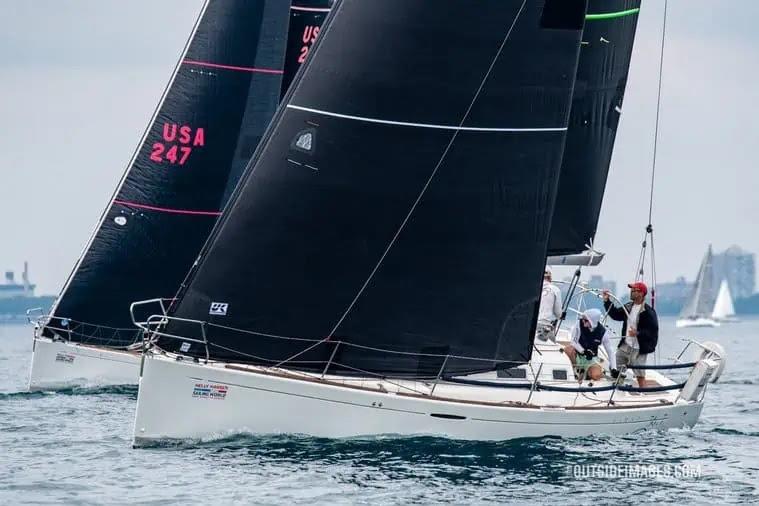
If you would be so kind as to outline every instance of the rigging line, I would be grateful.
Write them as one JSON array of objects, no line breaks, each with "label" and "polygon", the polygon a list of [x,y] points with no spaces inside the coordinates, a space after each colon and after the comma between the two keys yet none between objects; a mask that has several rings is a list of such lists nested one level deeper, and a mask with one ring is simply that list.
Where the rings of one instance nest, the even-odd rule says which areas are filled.
[{"label": "rigging line", "polygon": [[174,214],[208,216],[219,216],[223,213],[219,211],[188,210],[186,209],[171,208],[135,203],[137,202],[126,201],[114,198],[113,203],[125,206],[165,213]]},{"label": "rigging line", "polygon": [[649,205],[649,212],[648,223],[651,224],[652,220],[653,197],[655,176],[658,143],[660,116],[661,101],[663,68],[665,43],[667,12],[668,1],[664,0],[664,12],[662,30],[661,47],[659,67],[658,86],[657,104],[656,115],[653,153],[651,181]]},{"label": "rigging line", "polygon": [[[655,311],[656,307],[656,285],[657,281],[656,271],[655,252],[653,231],[650,232],[651,254],[651,299],[651,306]],[[655,356],[655,364],[659,364],[661,363],[659,346],[658,348],[657,346]]]},{"label": "rigging line", "polygon": [[522,4],[516,14],[514,19],[481,82],[459,124],[459,129],[454,131],[449,142],[432,172],[406,216],[375,266],[343,314],[334,326],[328,335],[324,340],[329,340],[348,315],[376,273],[389,252],[392,248],[434,178],[456,139],[462,126],[468,117],[472,109],[502,52],[513,30],[525,7],[527,0],[523,0]]},{"label": "rigging line", "polygon": [[281,75],[285,73],[283,70],[264,68],[243,66],[223,64],[189,59],[184,59],[183,63],[191,65],[229,70],[245,72]]},{"label": "rigging line", "polygon": [[634,274],[633,279],[636,281],[641,280],[642,273],[643,267],[645,260],[647,239],[648,233],[646,228],[643,238],[641,242],[641,248],[637,265]]}]

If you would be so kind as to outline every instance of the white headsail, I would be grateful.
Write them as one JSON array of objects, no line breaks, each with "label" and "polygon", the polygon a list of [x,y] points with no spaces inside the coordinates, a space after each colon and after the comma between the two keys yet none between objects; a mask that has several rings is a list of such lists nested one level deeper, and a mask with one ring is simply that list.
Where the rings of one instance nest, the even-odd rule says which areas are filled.
[{"label": "white headsail", "polygon": [[712,314],[712,318],[719,320],[727,319],[735,315],[735,310],[727,281],[723,279],[721,283]]}]

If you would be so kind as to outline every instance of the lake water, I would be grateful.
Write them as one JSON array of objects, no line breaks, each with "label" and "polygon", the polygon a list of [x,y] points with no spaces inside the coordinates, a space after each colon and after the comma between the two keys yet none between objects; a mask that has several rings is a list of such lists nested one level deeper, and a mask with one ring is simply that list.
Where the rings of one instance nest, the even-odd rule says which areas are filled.
[{"label": "lake water", "polygon": [[663,360],[681,349],[680,335],[719,342],[728,352],[727,368],[720,382],[709,387],[701,421],[694,429],[645,433],[625,437],[549,438],[493,443],[464,442],[433,438],[334,440],[290,436],[266,437],[243,436],[189,447],[132,449],[130,445],[137,388],[75,389],[54,393],[25,393],[31,354],[31,327],[0,325],[0,504],[265,504],[318,503],[322,504],[473,503],[520,503],[584,504],[605,503],[759,503],[759,318],[711,329],[675,330],[673,318],[661,321],[660,355]]}]

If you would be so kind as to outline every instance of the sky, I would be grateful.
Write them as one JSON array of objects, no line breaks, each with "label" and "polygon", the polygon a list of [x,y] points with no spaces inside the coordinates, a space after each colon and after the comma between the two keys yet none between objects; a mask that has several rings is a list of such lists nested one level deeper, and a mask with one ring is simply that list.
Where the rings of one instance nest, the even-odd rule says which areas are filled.
[{"label": "sky", "polygon": [[[29,260],[32,281],[38,283],[38,293],[57,294],[69,274],[113,192],[153,112],[201,6],[201,0],[0,0],[0,269],[21,270],[24,261]],[[653,218],[659,283],[681,275],[693,280],[708,243],[718,252],[735,243],[752,252],[759,252],[759,236],[755,222],[759,217],[759,173],[754,162],[759,133],[754,116],[759,103],[759,32],[754,29],[759,7],[756,0],[669,0]],[[615,150],[595,244],[608,256],[593,272],[621,282],[633,276],[648,212],[659,58],[664,0],[644,0]],[[572,271],[555,269],[558,278]]]}]

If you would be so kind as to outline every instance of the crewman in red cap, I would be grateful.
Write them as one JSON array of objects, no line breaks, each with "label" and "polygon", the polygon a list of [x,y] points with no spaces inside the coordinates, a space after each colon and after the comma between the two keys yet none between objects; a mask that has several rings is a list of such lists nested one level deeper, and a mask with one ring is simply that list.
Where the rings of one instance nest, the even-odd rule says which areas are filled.
[{"label": "crewman in red cap", "polygon": [[646,387],[645,369],[636,369],[636,366],[646,366],[648,354],[654,353],[658,340],[658,318],[654,309],[644,301],[648,291],[646,284],[641,281],[629,283],[631,301],[627,303],[622,307],[615,307],[610,300],[608,290],[602,292],[605,309],[613,320],[622,321],[622,336],[616,354],[617,367],[626,366],[632,370],[640,387]]}]

